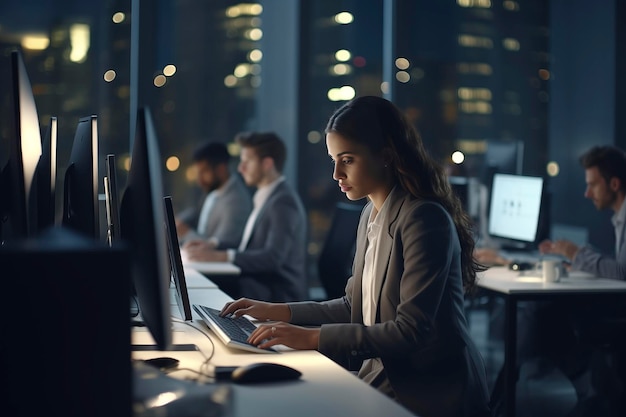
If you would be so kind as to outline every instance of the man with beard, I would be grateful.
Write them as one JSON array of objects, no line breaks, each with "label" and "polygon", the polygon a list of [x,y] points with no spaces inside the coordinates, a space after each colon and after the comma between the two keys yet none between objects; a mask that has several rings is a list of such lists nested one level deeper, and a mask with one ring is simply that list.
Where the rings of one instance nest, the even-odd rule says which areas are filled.
[{"label": "man with beard", "polygon": [[239,244],[241,240],[247,219],[252,209],[251,193],[237,173],[231,173],[229,165],[230,157],[227,148],[223,143],[209,142],[199,147],[193,154],[193,164],[197,174],[197,183],[206,195],[200,206],[191,208],[184,211],[177,216],[177,231],[181,242],[197,239],[201,239],[212,248],[224,248]]},{"label": "man with beard", "polygon": [[560,254],[572,261],[571,269],[587,272],[600,277],[622,280],[626,280],[626,248],[625,239],[626,205],[624,201],[626,193],[626,155],[622,150],[611,146],[595,146],[581,156],[580,163],[584,167],[586,184],[585,197],[591,200],[598,210],[611,209],[614,213],[612,220],[615,231],[615,256],[599,253],[588,246],[580,247],[572,242],[565,240],[552,241],[548,240],[542,242],[539,246],[540,252],[545,253]]}]

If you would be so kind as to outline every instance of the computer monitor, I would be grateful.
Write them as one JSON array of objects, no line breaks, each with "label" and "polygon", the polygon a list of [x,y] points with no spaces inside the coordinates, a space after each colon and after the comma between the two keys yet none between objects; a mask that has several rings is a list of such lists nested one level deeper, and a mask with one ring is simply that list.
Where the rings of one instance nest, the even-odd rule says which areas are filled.
[{"label": "computer monitor", "polygon": [[70,159],[65,172],[62,224],[86,235],[97,239],[100,235],[98,201],[98,139],[97,116],[93,115],[79,119],[74,138]]},{"label": "computer monitor", "polygon": [[106,176],[103,179],[103,183],[105,195],[105,201],[107,228],[107,233],[106,240],[109,246],[113,246],[119,239],[120,231],[119,208],[118,187],[117,182],[116,159],[114,154],[110,154],[106,156],[105,165]]},{"label": "computer monitor", "polygon": [[169,289],[170,275],[170,265],[167,244],[164,231],[165,220],[163,199],[164,195],[162,180],[161,161],[157,138],[149,109],[143,108],[138,110],[135,136],[126,188],[123,195],[120,209],[121,237],[129,246],[131,251],[133,284],[142,320],[148,328],[159,350],[167,350],[172,343]]},{"label": "computer monitor", "polygon": [[55,225],[56,209],[56,183],[57,161],[57,140],[58,122],[57,117],[52,116],[50,119],[45,133],[42,139],[42,153],[36,168],[35,192],[30,194],[35,200],[30,202],[36,205],[36,224],[35,228],[38,233],[46,229]]},{"label": "computer monitor", "polygon": [[535,242],[538,235],[543,189],[543,178],[537,177],[503,174],[495,173],[490,196],[490,206],[488,224],[488,232],[491,237],[503,239],[504,246],[524,248]]},{"label": "computer monitor", "polygon": [[522,175],[523,163],[523,153],[524,145],[522,141],[486,140],[486,149],[484,155],[482,178],[484,184],[490,187],[495,173],[518,175]]},{"label": "computer monitor", "polygon": [[1,133],[3,141],[8,142],[8,146],[2,146],[8,149],[8,159],[0,173],[0,234],[1,242],[28,237],[34,233],[34,222],[36,218],[36,207],[31,205],[31,189],[34,181],[36,168],[42,152],[39,121],[33,93],[21,53],[17,50],[11,52],[9,66],[9,83],[10,87],[9,102],[3,119],[8,123]]},{"label": "computer monitor", "polygon": [[175,292],[177,304],[182,318],[186,321],[191,320],[192,316],[185,275],[180,251],[180,247],[177,233],[174,213],[171,195],[164,197],[164,203],[166,219],[165,226],[166,226],[167,240],[168,245],[172,279],[174,283],[176,292]]}]

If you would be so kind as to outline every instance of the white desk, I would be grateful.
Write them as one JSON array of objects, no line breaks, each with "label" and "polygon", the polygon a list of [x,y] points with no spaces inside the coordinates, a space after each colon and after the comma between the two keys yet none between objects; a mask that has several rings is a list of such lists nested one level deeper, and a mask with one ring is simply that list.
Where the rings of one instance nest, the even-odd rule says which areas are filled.
[{"label": "white desk", "polygon": [[[172,351],[168,352],[148,351],[132,351],[133,359],[144,359],[160,356],[171,356],[180,360],[179,368],[189,368],[200,371],[203,361],[213,353],[210,363],[217,366],[238,366],[263,361],[269,361],[288,365],[297,369],[303,374],[299,381],[245,385],[232,384],[234,415],[244,417],[273,417],[297,415],[302,417],[313,416],[382,416],[415,417],[412,413],[359,379],[354,375],[323,355],[316,351],[288,351],[277,354],[258,354],[227,348],[200,320],[194,320],[188,325],[175,319],[173,323],[173,344],[195,344],[201,351]],[[190,289],[190,303],[199,303],[216,308],[220,308],[231,299],[217,288]],[[132,340],[134,344],[153,344],[152,338],[145,328],[133,328]],[[193,378],[197,376],[193,372],[180,370],[168,375],[178,378]],[[212,344],[204,334],[192,327],[192,325],[201,329],[211,337]]]},{"label": "white desk", "polygon": [[181,258],[185,269],[193,269],[201,273],[211,275],[239,275],[241,272],[240,268],[229,262],[197,262],[188,260],[187,254],[185,250],[181,250]]},{"label": "white desk", "polygon": [[514,416],[515,412],[517,336],[517,307],[518,301],[527,300],[541,300],[560,299],[569,297],[573,300],[577,297],[620,297],[626,301],[626,282],[622,281],[591,277],[587,274],[572,272],[569,277],[563,278],[558,283],[543,283],[542,279],[537,276],[520,275],[520,272],[512,271],[505,267],[493,267],[478,275],[477,285],[481,288],[504,298],[505,302],[504,369],[504,410],[506,416]]}]

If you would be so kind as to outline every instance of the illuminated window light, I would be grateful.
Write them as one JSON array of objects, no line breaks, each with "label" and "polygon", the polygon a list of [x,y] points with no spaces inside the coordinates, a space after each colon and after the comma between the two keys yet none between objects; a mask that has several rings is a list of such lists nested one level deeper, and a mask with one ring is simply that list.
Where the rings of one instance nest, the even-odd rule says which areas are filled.
[{"label": "illuminated window light", "polygon": [[558,175],[560,171],[559,163],[552,161],[547,164],[546,169],[548,175],[554,177]]},{"label": "illuminated window light", "polygon": [[352,86],[344,86],[339,88],[333,88],[328,91],[327,96],[331,101],[348,101],[355,97],[356,93]]},{"label": "illuminated window light", "polygon": [[307,135],[307,139],[309,143],[314,144],[316,144],[320,142],[322,138],[322,134],[318,131],[317,131],[313,130],[315,131],[310,131]]},{"label": "illuminated window light", "polygon": [[85,61],[90,47],[90,27],[86,24],[74,24],[70,26],[70,41],[71,49],[69,57],[72,62],[81,63]]},{"label": "illuminated window light", "polygon": [[335,59],[340,62],[345,62],[351,59],[351,52],[345,49],[342,49],[335,52]]},{"label": "illuminated window light", "polygon": [[261,50],[259,49],[255,49],[251,51],[250,51],[248,55],[248,59],[252,62],[259,62],[262,60],[263,54]]},{"label": "illuminated window light", "polygon": [[47,36],[43,35],[26,35],[21,39],[21,44],[24,49],[33,50],[45,50],[50,45],[50,40]]},{"label": "illuminated window light", "polygon": [[122,12],[117,12],[112,15],[112,20],[115,24],[119,24],[125,21],[125,14]]},{"label": "illuminated window light", "polygon": [[163,70],[163,74],[168,77],[169,77],[173,76],[176,72],[177,70],[176,66],[172,64],[169,64],[165,66]]},{"label": "illuminated window light", "polygon": [[229,75],[224,78],[224,85],[229,88],[235,87],[237,85],[238,81],[237,77],[236,77],[233,75]]},{"label": "illuminated window light", "polygon": [[457,65],[457,69],[459,73],[466,74],[487,75],[491,75],[493,71],[491,65],[484,63],[472,63],[462,62]]},{"label": "illuminated window light", "polygon": [[520,7],[518,1],[506,0],[504,1],[503,2],[503,6],[506,10],[513,11],[519,11]]},{"label": "illuminated window light", "polygon": [[262,14],[263,9],[262,5],[254,3],[240,3],[242,4],[235,5],[227,8],[226,12],[226,16],[232,18],[238,17],[244,15],[248,15],[257,16]]},{"label": "illuminated window light", "polygon": [[107,70],[104,74],[104,77],[103,77],[106,82],[112,82],[116,77],[116,73],[114,70],[110,69],[111,70]]},{"label": "illuminated window light", "polygon": [[339,24],[343,25],[352,23],[354,21],[354,17],[351,13],[347,12],[340,12],[334,16],[334,21]]},{"label": "illuminated window light", "polygon": [[333,66],[332,66],[330,70],[331,75],[340,76],[349,74],[353,71],[352,70],[351,66],[346,64],[337,64]]},{"label": "illuminated window light", "polygon": [[164,75],[160,74],[156,76],[155,75],[153,82],[154,86],[159,87],[165,86],[167,79]]},{"label": "illuminated window light", "polygon": [[185,177],[186,181],[190,183],[195,182],[197,176],[197,172],[195,168],[195,166],[189,166],[185,171]]},{"label": "illuminated window light", "polygon": [[405,70],[409,68],[410,64],[409,60],[405,58],[397,58],[395,61],[395,63],[396,67],[400,70]]},{"label": "illuminated window light", "polygon": [[465,157],[463,153],[463,152],[456,150],[458,151],[453,152],[451,156],[452,162],[456,164],[460,164],[464,162]]},{"label": "illuminated window light", "polygon": [[410,81],[410,75],[408,72],[404,71],[398,71],[396,74],[396,80],[403,83],[406,83]]},{"label": "illuminated window light", "polygon": [[540,69],[538,72],[539,76],[542,80],[546,81],[550,79],[550,74],[549,70],[545,69]]},{"label": "illuminated window light", "polygon": [[491,38],[485,37],[477,36],[466,34],[462,34],[457,37],[458,44],[464,47],[478,48],[491,49],[493,48],[493,42]]},{"label": "illuminated window light", "polygon": [[166,169],[171,172],[174,172],[179,169],[180,165],[180,161],[178,157],[174,156],[171,156],[167,158],[166,163]]},{"label": "illuminated window light", "polygon": [[516,51],[520,50],[520,45],[519,41],[513,38],[506,38],[502,41],[503,43],[503,47],[508,50],[512,51]]},{"label": "illuminated window light", "polygon": [[383,94],[388,94],[389,92],[389,83],[387,82],[382,82],[380,86],[380,89]]},{"label": "illuminated window light", "polygon": [[457,4],[462,7],[467,8],[490,8],[491,6],[491,0],[457,0]]},{"label": "illuminated window light", "polygon": [[262,30],[258,28],[247,30],[244,35],[247,39],[249,39],[253,41],[259,41],[263,36],[263,32]]},{"label": "illuminated window light", "polygon": [[476,88],[460,87],[457,91],[457,95],[459,99],[464,100],[483,100],[490,101],[492,98],[492,93],[490,89],[484,88]]},{"label": "illuminated window light", "polygon": [[250,74],[250,65],[246,63],[242,63],[242,64],[237,65],[233,73],[236,77],[240,78],[244,78],[246,76]]}]

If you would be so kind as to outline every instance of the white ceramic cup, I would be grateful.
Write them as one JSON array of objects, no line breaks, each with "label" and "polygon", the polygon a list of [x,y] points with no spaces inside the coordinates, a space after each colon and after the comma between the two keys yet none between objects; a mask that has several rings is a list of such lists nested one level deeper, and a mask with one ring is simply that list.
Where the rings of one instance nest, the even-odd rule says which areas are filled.
[{"label": "white ceramic cup", "polygon": [[544,283],[551,283],[558,282],[561,277],[561,264],[560,266],[561,261],[557,260],[542,260],[542,275]]}]

